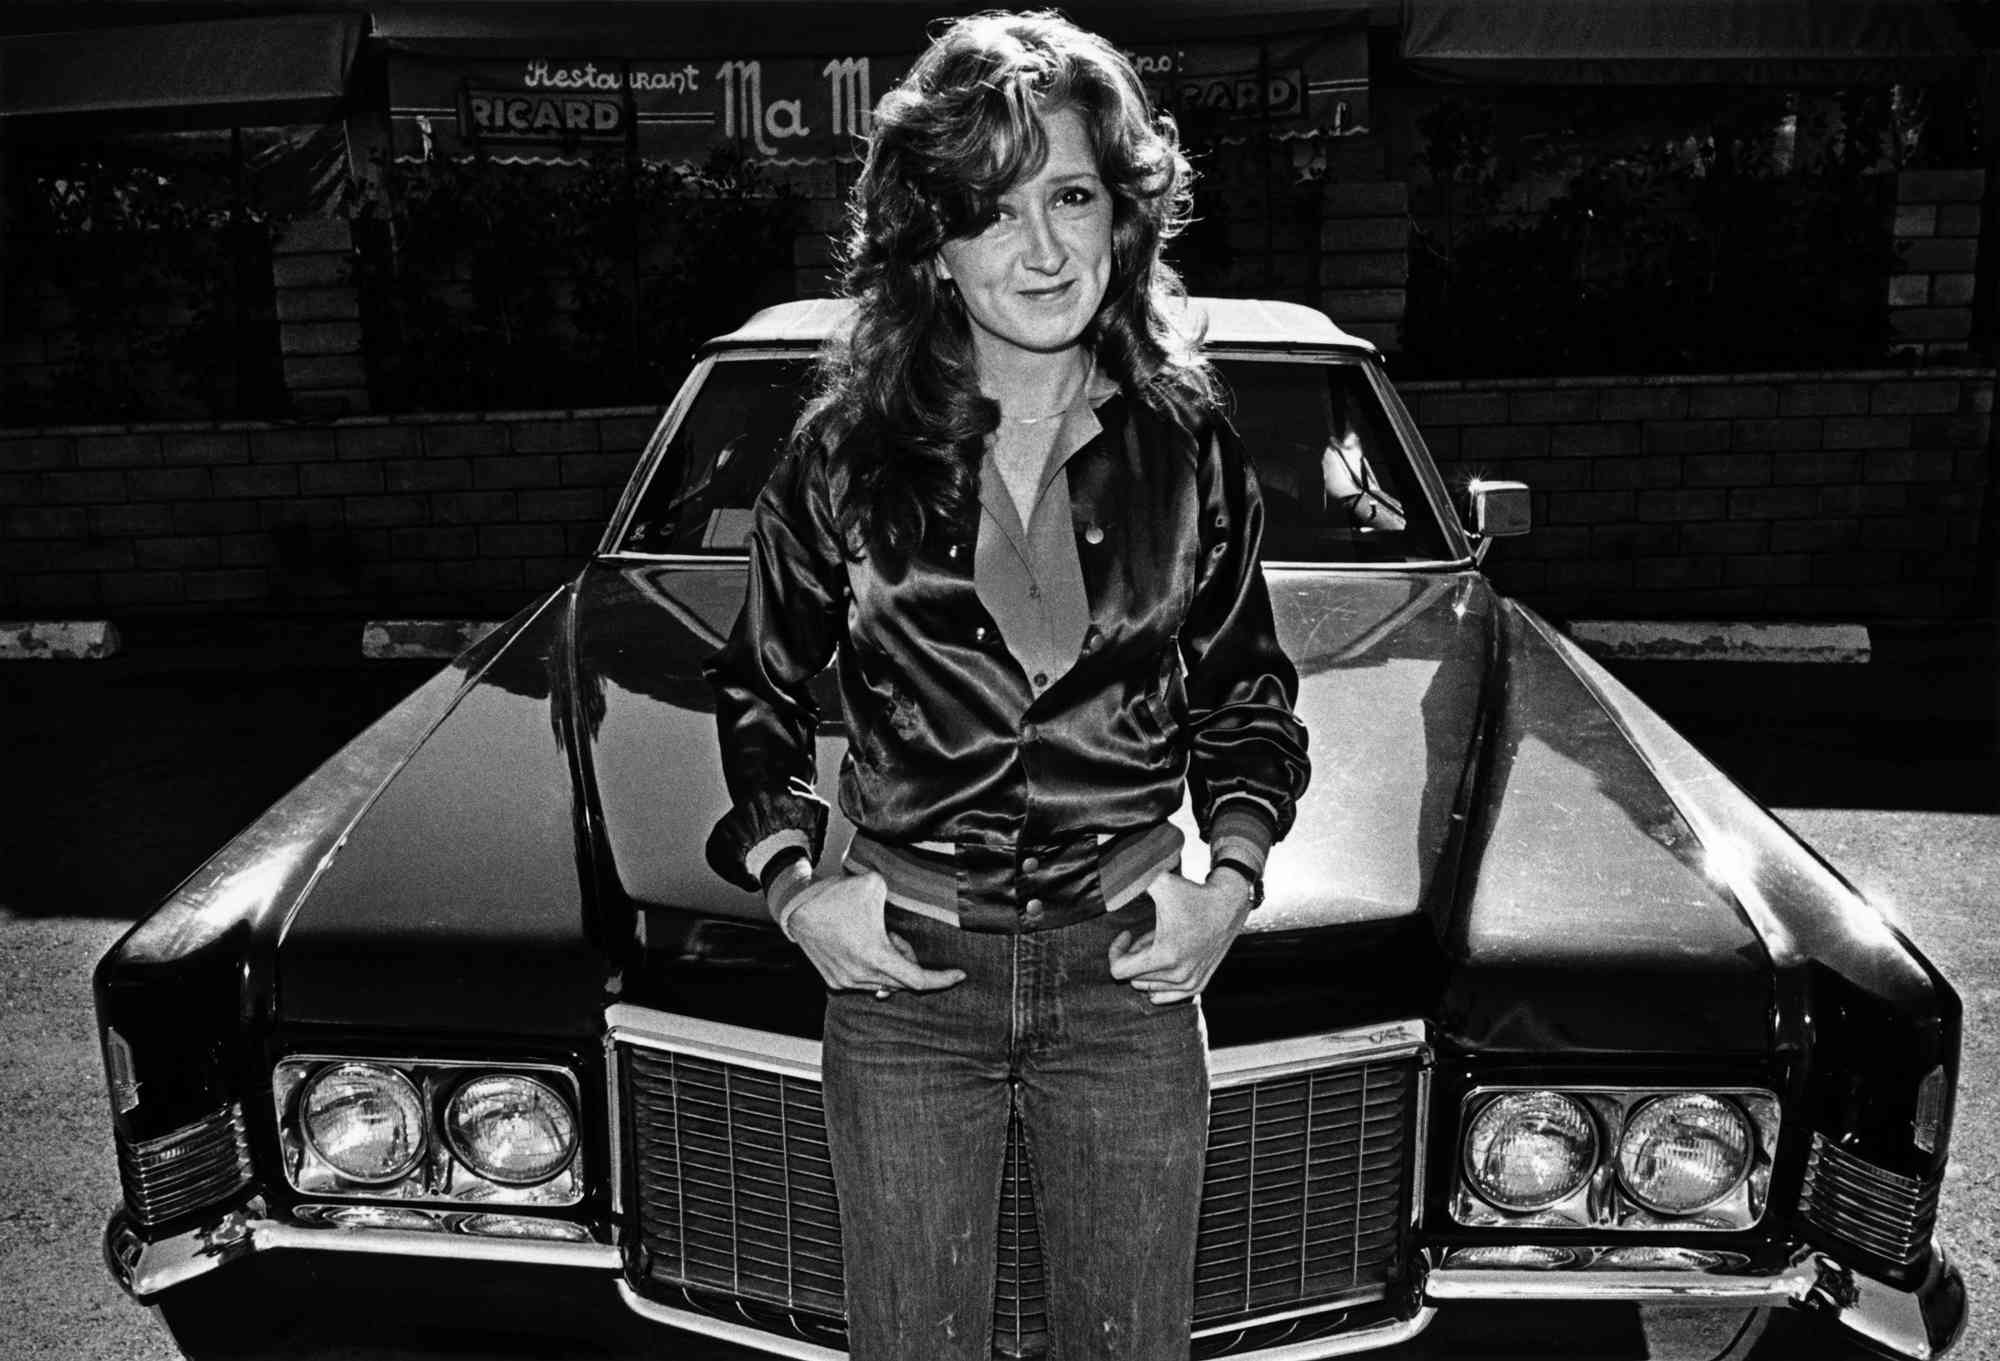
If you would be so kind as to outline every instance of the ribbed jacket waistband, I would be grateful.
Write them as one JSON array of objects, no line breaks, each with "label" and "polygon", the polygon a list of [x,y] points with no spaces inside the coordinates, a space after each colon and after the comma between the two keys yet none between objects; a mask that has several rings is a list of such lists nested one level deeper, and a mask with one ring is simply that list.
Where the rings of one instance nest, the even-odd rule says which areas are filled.
[{"label": "ribbed jacket waistband", "polygon": [[1178,865],[1185,838],[1180,829],[1168,821],[1136,831],[1108,837],[1088,835],[1049,845],[994,846],[982,843],[889,843],[857,829],[842,860],[849,872],[873,870],[884,877],[889,903],[971,930],[1017,933],[1053,929],[1122,907],[1140,895],[1159,874]]}]

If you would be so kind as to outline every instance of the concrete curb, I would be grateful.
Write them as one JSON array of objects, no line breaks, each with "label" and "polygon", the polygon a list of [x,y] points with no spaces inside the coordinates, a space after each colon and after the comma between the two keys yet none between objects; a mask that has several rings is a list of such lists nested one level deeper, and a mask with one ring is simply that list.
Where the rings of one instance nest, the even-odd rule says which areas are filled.
[{"label": "concrete curb", "polygon": [[[1667,621],[1576,620],[1567,628],[1571,637],[1593,655],[1610,660],[1785,663],[1794,664],[1857,664],[1869,662],[1873,651],[1868,627],[1861,624],[1775,623]],[[98,660],[121,653],[123,643],[115,623],[105,620],[0,622],[0,660]],[[451,659],[499,625],[495,620],[369,620],[362,631],[363,657],[376,660]]]},{"label": "concrete curb", "polygon": [[121,649],[121,638],[115,625],[108,620],[77,620],[73,621],[0,621],[0,660],[95,660],[115,655]]},{"label": "concrete curb", "polygon": [[498,621],[450,620],[371,620],[364,625],[361,649],[365,657],[378,660],[394,660],[454,657],[498,626]]},{"label": "concrete curb", "polygon": [[1737,622],[1577,620],[1570,625],[1569,635],[1594,656],[1616,660],[1849,664],[1866,663],[1872,654],[1868,627],[1858,624],[1754,623]]},{"label": "concrete curb", "polygon": [[[1592,655],[1617,660],[1731,661],[1830,664],[1866,663],[1872,654],[1867,626],[1855,624],[1755,623],[1579,620],[1570,625],[1570,635]],[[496,626],[492,623],[466,620],[370,621],[364,632],[364,654],[372,658],[452,657]]]}]

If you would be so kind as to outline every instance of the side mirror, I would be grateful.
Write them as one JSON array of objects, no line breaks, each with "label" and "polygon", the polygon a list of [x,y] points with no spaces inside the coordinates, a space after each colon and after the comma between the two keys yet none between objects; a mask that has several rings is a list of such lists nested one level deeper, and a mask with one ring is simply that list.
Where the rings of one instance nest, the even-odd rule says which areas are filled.
[{"label": "side mirror", "polygon": [[1478,541],[1475,547],[1475,562],[1482,561],[1493,539],[1523,535],[1530,531],[1532,522],[1529,488],[1524,482],[1475,480],[1467,486],[1472,513],[1471,533]]}]

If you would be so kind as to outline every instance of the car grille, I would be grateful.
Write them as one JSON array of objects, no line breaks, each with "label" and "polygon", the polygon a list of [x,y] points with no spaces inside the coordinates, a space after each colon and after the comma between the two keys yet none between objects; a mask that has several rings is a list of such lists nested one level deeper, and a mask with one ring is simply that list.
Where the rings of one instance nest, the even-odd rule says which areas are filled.
[{"label": "car grille", "polygon": [[1815,1132],[1799,1201],[1802,1216],[1827,1234],[1900,1265],[1914,1264],[1928,1247],[1936,1219],[1939,1182],[1926,1182],[1889,1172],[1839,1148]]},{"label": "car grille", "polygon": [[118,1155],[126,1202],[133,1216],[144,1226],[156,1225],[222,1200],[250,1183],[251,1167],[241,1107],[233,1103],[203,1119],[157,1138],[129,1143],[119,1140]]},{"label": "car grille", "polygon": [[[1418,1127],[1419,1055],[1407,1048],[1387,1056],[1299,1063],[1233,1075],[1218,1056],[1197,1252],[1194,1313],[1198,1356],[1228,1350],[1255,1320],[1343,1307],[1382,1297],[1399,1277],[1410,1213]],[[816,1066],[785,1073],[651,1043],[619,1046],[620,1099],[637,1236],[635,1286],[664,1300],[714,1291],[746,1302],[741,1318],[783,1318],[785,1331],[836,1329],[844,1309],[838,1213],[828,1159]],[[1029,1178],[1017,1131],[1010,1131],[1003,1175],[995,1314],[995,1349],[999,1355],[1038,1356],[1046,1331],[1044,1279]]]}]

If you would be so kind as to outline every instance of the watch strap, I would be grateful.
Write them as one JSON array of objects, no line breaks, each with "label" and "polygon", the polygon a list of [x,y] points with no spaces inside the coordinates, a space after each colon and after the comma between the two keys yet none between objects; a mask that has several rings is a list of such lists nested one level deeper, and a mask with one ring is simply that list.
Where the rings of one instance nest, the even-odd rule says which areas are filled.
[{"label": "watch strap", "polygon": [[1261,873],[1244,859],[1231,855],[1220,855],[1211,859],[1211,870],[1227,867],[1234,870],[1245,878],[1251,889],[1251,905],[1253,910],[1262,904],[1264,897],[1264,887]]}]

